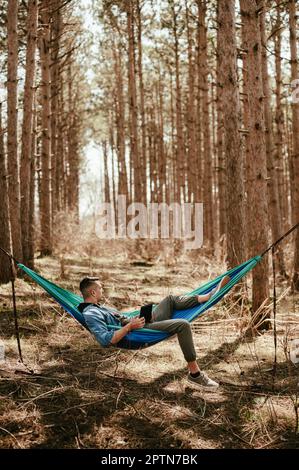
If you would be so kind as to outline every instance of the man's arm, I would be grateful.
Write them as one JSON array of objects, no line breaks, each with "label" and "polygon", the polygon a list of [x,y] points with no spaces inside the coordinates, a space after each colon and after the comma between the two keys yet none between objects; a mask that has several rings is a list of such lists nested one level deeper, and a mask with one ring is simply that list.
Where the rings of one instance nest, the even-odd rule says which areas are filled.
[{"label": "man's arm", "polygon": [[114,332],[113,330],[109,330],[104,318],[99,312],[97,308],[90,308],[87,312],[83,314],[86,324],[89,330],[94,336],[98,343],[103,347],[107,347],[111,344],[111,340],[113,336]]},{"label": "man's arm", "polygon": [[141,328],[143,327],[145,323],[145,319],[143,318],[135,317],[126,325],[120,329],[114,332],[113,336],[111,339],[111,344],[116,344],[125,336],[131,331],[135,329]]},{"label": "man's arm", "polygon": [[136,317],[131,320],[128,324],[118,330],[109,330],[106,322],[104,317],[99,313],[98,309],[91,308],[84,314],[84,318],[88,328],[95,337],[98,343],[100,343],[102,347],[108,347],[112,344],[116,344],[127,334],[133,329],[142,328],[145,322],[143,318]]}]

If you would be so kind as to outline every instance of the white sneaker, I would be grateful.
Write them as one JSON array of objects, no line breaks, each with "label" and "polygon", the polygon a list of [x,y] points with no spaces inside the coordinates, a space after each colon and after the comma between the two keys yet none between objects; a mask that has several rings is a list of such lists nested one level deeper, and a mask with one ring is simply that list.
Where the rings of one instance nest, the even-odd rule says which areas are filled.
[{"label": "white sneaker", "polygon": [[200,371],[200,375],[197,377],[192,377],[190,373],[189,373],[187,377],[187,381],[188,385],[195,387],[195,388],[209,390],[213,391],[215,390],[219,387],[219,383],[209,378],[207,374],[204,372]]}]

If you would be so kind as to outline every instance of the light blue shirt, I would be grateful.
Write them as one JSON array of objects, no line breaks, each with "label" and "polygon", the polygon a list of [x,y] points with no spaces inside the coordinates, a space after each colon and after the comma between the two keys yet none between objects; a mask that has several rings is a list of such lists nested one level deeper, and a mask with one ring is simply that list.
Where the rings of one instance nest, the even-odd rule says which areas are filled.
[{"label": "light blue shirt", "polygon": [[121,326],[121,322],[112,314],[114,313],[120,315],[119,312],[108,307],[105,307],[101,305],[97,306],[93,304],[90,304],[84,309],[82,313],[87,326],[90,331],[94,336],[98,343],[100,343],[102,347],[107,347],[111,346],[111,340],[113,336],[115,331],[114,329],[110,330],[108,329],[108,325]]}]

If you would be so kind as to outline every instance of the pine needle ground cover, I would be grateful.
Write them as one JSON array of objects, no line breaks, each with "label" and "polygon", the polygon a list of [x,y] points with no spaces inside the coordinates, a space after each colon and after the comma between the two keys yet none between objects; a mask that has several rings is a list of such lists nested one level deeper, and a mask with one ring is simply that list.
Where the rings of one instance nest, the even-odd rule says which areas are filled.
[{"label": "pine needle ground cover", "polygon": [[[289,360],[289,350],[293,339],[299,336],[298,296],[291,295],[283,281],[279,282],[277,322],[277,363],[275,367],[273,330],[254,336],[246,334],[250,328],[250,305],[246,300],[246,294],[250,289],[250,278],[243,288],[242,302],[234,291],[222,302],[192,325],[200,365],[210,376],[220,382],[221,386],[216,393],[195,391],[185,384],[186,371],[185,364],[176,337],[143,351],[124,351],[112,349],[101,349],[89,334],[55,304],[39,288],[23,279],[18,279],[16,283],[18,309],[23,357],[28,369],[19,362],[15,337],[10,286],[1,285],[0,336],[5,348],[5,361],[0,362],[0,448],[196,448],[298,448],[298,410],[299,380],[298,367]],[[169,293],[181,294],[225,270],[222,261],[212,262],[203,255],[197,259],[183,255],[175,263],[166,258],[158,262],[140,262],[124,252],[105,257],[82,259],[66,258],[64,265],[63,279],[60,275],[60,263],[53,257],[36,261],[39,272],[66,288],[76,291],[80,277],[92,273],[100,276],[104,284],[107,302],[119,309],[128,310],[134,305],[139,306],[149,301],[157,302]]]}]

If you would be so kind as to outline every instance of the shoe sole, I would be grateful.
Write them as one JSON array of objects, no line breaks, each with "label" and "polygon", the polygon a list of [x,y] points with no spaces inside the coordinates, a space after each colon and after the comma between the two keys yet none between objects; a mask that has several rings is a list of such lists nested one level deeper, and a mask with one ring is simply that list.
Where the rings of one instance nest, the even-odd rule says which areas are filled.
[{"label": "shoe sole", "polygon": [[199,384],[192,382],[191,382],[186,379],[185,382],[186,385],[192,388],[203,391],[207,391],[214,392],[218,390],[219,389],[219,385],[215,386],[207,386]]}]

